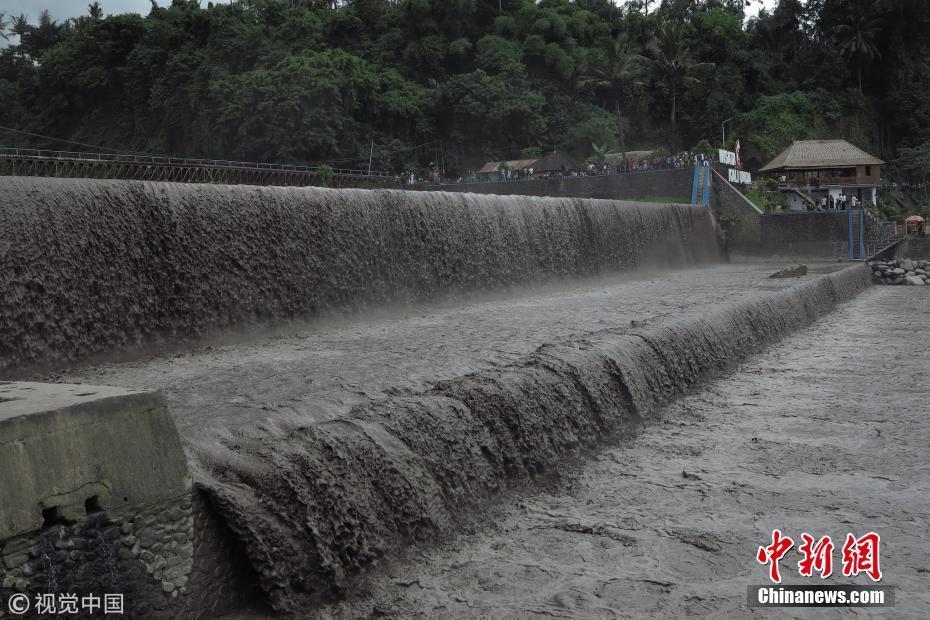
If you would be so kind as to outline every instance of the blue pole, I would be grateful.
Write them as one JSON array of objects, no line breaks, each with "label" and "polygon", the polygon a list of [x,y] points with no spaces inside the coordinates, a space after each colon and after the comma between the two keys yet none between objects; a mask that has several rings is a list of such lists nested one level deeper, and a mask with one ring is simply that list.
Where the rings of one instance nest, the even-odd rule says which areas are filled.
[{"label": "blue pole", "polygon": [[699,170],[696,166],[693,175],[693,180],[691,200],[691,205],[696,205],[698,196],[697,197],[698,184],[698,180]]},{"label": "blue pole", "polygon": [[865,210],[864,205],[860,210],[859,235],[859,258],[865,258],[865,252],[863,240],[864,236],[863,230],[864,226]]},{"label": "blue pole", "polygon": [[853,220],[852,212],[851,208],[847,209],[848,217],[849,241],[849,256],[851,260],[855,257],[854,252]]}]

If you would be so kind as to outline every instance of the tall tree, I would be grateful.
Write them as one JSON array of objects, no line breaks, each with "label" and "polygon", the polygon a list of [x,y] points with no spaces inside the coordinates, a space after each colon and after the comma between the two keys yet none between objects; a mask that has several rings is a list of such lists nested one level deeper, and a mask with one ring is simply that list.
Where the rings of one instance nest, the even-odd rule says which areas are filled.
[{"label": "tall tree", "polygon": [[578,82],[580,87],[602,91],[612,99],[616,116],[621,151],[624,162],[626,162],[625,132],[621,108],[621,104],[634,86],[636,78],[641,74],[643,57],[633,51],[630,41],[624,35],[618,35],[614,39],[606,57],[598,58],[594,65],[584,68]]},{"label": "tall tree", "polygon": [[686,40],[686,34],[683,22],[666,22],[659,27],[652,45],[653,57],[649,60],[658,74],[659,79],[665,86],[671,95],[671,105],[670,120],[672,133],[676,135],[677,125],[677,98],[680,86],[687,82],[696,83],[700,81],[691,74],[702,68],[712,66],[714,63],[697,62],[693,57]]},{"label": "tall tree", "polygon": [[876,17],[870,16],[863,4],[859,2],[851,7],[843,22],[835,27],[835,33],[839,36],[838,43],[840,52],[850,59],[855,57],[858,81],[858,87],[860,98],[863,94],[862,77],[862,67],[864,58],[870,60],[882,57],[876,41],[883,27],[883,19]]}]

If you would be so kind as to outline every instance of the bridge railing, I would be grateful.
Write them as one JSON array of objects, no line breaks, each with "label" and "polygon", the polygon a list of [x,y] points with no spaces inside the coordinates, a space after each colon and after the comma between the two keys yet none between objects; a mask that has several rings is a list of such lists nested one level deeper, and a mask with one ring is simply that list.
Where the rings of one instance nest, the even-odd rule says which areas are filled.
[{"label": "bridge railing", "polygon": [[[36,149],[6,148],[0,147],[0,158],[19,158],[49,160],[160,165],[196,166],[256,170],[319,173],[321,167],[304,164],[248,162],[229,160],[181,158],[175,157],[113,153],[100,153]],[[333,174],[340,175],[376,177],[395,177],[396,175],[383,171],[333,168]]]}]

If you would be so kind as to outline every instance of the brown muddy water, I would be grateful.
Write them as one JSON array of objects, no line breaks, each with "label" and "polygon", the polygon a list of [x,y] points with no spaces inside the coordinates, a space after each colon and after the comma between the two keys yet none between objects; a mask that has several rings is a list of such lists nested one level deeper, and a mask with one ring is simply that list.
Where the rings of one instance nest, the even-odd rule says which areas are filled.
[{"label": "brown muddy water", "polygon": [[346,319],[328,319],[285,328],[273,333],[240,334],[230,344],[213,344],[138,360],[79,367],[40,377],[60,381],[158,389],[166,396],[182,435],[190,442],[235,436],[242,428],[320,422],[344,416],[354,407],[382,399],[388,395],[427,389],[433,382],[502,367],[546,344],[605,329],[635,329],[682,317],[740,299],[753,292],[780,290],[842,267],[843,263],[812,264],[810,276],[790,279],[768,279],[780,265],[765,262],[721,265],[682,271],[626,274],[520,290],[511,295],[488,293],[472,301],[379,311]]},{"label": "brown muddy water", "polygon": [[198,483],[225,520],[240,534],[269,602],[277,611],[293,613],[352,592],[358,576],[398,550],[458,531],[463,517],[506,490],[517,491],[560,472],[562,463],[582,450],[621,434],[679,392],[823,314],[869,283],[866,269],[826,276],[837,264],[821,265],[810,276],[790,281],[768,279],[773,265],[728,265],[640,277],[616,277],[450,307],[432,307],[335,325],[320,325],[133,362],[75,369],[54,379],[162,389],[172,407]]},{"label": "brown muddy water", "polygon": [[[746,611],[719,590],[694,584],[741,578],[742,547],[787,506],[820,519],[816,493],[796,505],[778,495],[790,484],[817,491],[814,475],[827,476],[831,491],[863,480],[841,456],[843,430],[813,407],[790,423],[803,430],[781,438],[786,450],[766,432],[790,401],[814,393],[830,415],[873,403],[860,392],[889,368],[920,374],[907,357],[896,366],[877,308],[853,317],[849,340],[878,333],[867,353],[823,344],[810,355],[790,354],[739,400],[740,417],[707,396],[688,410],[662,409],[794,333],[816,323],[870,287],[869,269],[825,263],[798,280],[767,279],[779,265],[720,264],[719,240],[710,208],[585,199],[49,179],[0,178],[5,226],[0,235],[0,372],[48,380],[160,389],[172,408],[203,509],[233,533],[268,604],[277,614],[375,616],[671,615]],[[875,508],[861,514],[832,497],[850,519],[921,508],[900,499],[925,495],[908,468],[907,440],[921,439],[920,430],[907,429],[901,449],[883,457],[904,472],[902,497],[877,487]],[[472,521],[496,501],[494,528]],[[826,452],[811,474],[811,444]],[[851,405],[830,401],[841,383]],[[424,549],[427,555],[389,564],[402,554]],[[797,362],[798,387],[782,381]],[[594,464],[567,466],[600,449]],[[861,428],[877,415],[870,409],[855,418]],[[469,548],[476,559],[442,561]],[[712,498],[721,485],[725,494],[700,508],[696,497]],[[584,573],[581,563],[598,567],[597,578]],[[750,453],[739,441],[752,428]],[[714,427],[720,442],[701,434]]]},{"label": "brown muddy water", "polygon": [[[549,489],[526,492],[500,503],[465,532],[439,546],[415,550],[358,586],[348,601],[323,610],[326,617],[456,618],[853,617],[926,618],[930,607],[928,576],[930,500],[930,347],[926,338],[930,299],[921,287],[873,287],[827,316],[739,366],[733,375],[713,381],[662,410],[655,422],[641,427],[636,436],[604,449],[564,472],[561,481]],[[766,584],[767,569],[754,561],[758,546],[768,544],[774,527],[798,539],[802,531],[841,539],[848,533],[879,532],[885,585],[896,586],[895,607],[879,610],[808,609],[752,610],[746,604],[746,586]],[[798,576],[794,549],[781,564],[786,583],[813,583]],[[824,584],[871,583],[867,577],[847,578],[834,573]],[[839,544],[833,561],[840,567]]]}]

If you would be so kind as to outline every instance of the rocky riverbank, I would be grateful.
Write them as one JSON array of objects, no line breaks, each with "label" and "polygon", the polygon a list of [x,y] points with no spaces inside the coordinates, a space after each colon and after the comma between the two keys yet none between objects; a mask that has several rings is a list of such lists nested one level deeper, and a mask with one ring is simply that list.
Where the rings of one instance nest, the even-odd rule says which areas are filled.
[{"label": "rocky riverbank", "polygon": [[922,260],[894,259],[889,261],[872,261],[868,263],[873,273],[873,278],[876,284],[902,285],[925,285],[930,284],[930,261]]}]

